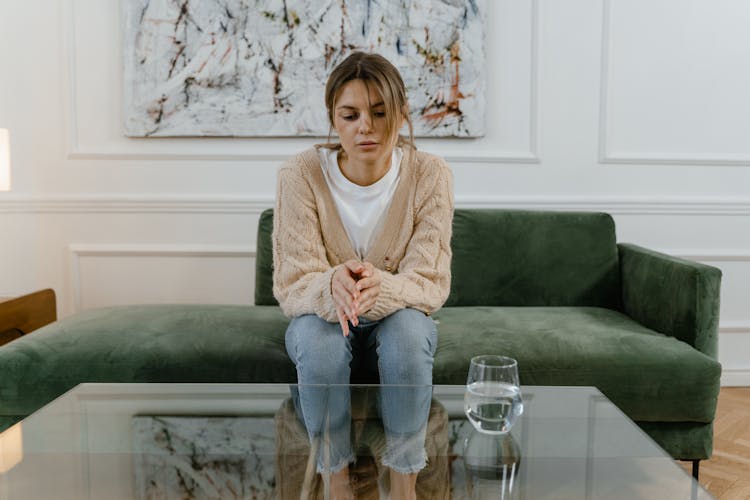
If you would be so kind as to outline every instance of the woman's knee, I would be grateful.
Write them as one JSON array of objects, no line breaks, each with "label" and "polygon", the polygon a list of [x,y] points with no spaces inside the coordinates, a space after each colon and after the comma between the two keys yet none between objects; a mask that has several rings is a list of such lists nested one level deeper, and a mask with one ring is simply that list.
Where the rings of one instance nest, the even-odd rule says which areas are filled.
[{"label": "woman's knee", "polygon": [[434,355],[437,338],[437,328],[433,319],[422,312],[411,308],[406,308],[398,311],[383,320],[379,328],[380,343],[391,345],[396,350],[406,353],[427,352]]},{"label": "woman's knee", "polygon": [[315,315],[304,315],[294,318],[291,322],[286,333],[286,345],[288,354],[297,367],[304,370],[315,379],[337,379],[348,372],[351,359],[351,350],[348,339],[341,334],[339,325],[330,323]]},{"label": "woman's knee", "polygon": [[419,311],[412,309],[405,309],[386,319],[378,328],[378,367],[382,383],[401,383],[422,384],[431,382],[433,360],[437,339],[437,330],[433,320]]}]

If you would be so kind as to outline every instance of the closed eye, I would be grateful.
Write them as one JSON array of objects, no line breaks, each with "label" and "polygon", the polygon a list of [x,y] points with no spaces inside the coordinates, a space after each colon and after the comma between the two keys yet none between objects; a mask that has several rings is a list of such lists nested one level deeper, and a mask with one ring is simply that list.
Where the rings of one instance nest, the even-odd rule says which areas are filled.
[{"label": "closed eye", "polygon": [[[359,118],[359,114],[358,113],[355,113],[351,114],[347,114],[341,115],[341,118],[347,121],[351,121],[355,120]],[[387,115],[385,111],[374,111],[373,113],[373,117],[378,118],[383,118]]]}]

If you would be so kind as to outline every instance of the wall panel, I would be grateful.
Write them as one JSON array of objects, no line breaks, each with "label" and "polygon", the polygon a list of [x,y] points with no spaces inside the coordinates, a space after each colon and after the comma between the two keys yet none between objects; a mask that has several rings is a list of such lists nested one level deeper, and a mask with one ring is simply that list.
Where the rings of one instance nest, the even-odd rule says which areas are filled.
[{"label": "wall panel", "polygon": [[750,44],[750,33],[746,28],[748,17],[737,13],[744,8],[738,0],[696,1],[664,0],[657,2],[645,0],[605,0],[603,28],[601,155],[603,161],[652,164],[661,163],[687,165],[750,165],[750,146],[744,138],[747,132],[746,118],[750,112],[750,68],[737,62],[747,57]]},{"label": "wall panel", "polygon": [[248,249],[207,247],[203,248],[177,245],[159,246],[149,246],[85,245],[77,244],[70,247],[75,312],[83,310],[114,305],[174,303],[253,304],[254,278],[254,250]]}]

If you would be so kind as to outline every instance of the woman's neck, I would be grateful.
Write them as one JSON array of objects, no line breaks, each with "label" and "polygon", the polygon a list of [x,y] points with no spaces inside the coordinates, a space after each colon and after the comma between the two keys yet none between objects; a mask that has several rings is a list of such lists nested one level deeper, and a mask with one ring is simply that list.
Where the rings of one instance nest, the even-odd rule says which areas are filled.
[{"label": "woman's neck", "polygon": [[350,159],[342,149],[337,157],[340,170],[345,177],[353,183],[362,186],[368,186],[375,183],[385,176],[390,169],[392,161],[392,152],[379,161],[371,162],[357,162]]}]

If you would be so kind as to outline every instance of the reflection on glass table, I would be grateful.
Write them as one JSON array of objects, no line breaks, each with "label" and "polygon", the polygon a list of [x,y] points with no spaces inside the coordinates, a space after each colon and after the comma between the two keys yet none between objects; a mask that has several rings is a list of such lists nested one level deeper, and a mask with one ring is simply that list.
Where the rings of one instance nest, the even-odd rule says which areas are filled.
[{"label": "reflection on glass table", "polygon": [[[311,441],[293,399],[297,386],[276,384],[83,384],[0,435],[0,498],[22,499],[283,498],[325,498],[328,491],[313,458],[329,454],[330,427],[322,423],[318,453],[311,452]],[[619,499],[650,498],[712,498],[690,476],[593,387],[522,387],[524,412],[508,434],[495,436],[478,433],[464,415],[464,386],[438,386],[398,389],[429,391],[432,395],[424,434],[428,464],[416,480],[419,498]],[[388,445],[377,407],[383,386],[344,386],[350,393],[349,435],[356,460],[349,469],[356,498],[380,498],[388,491],[387,476],[380,461]]]}]

